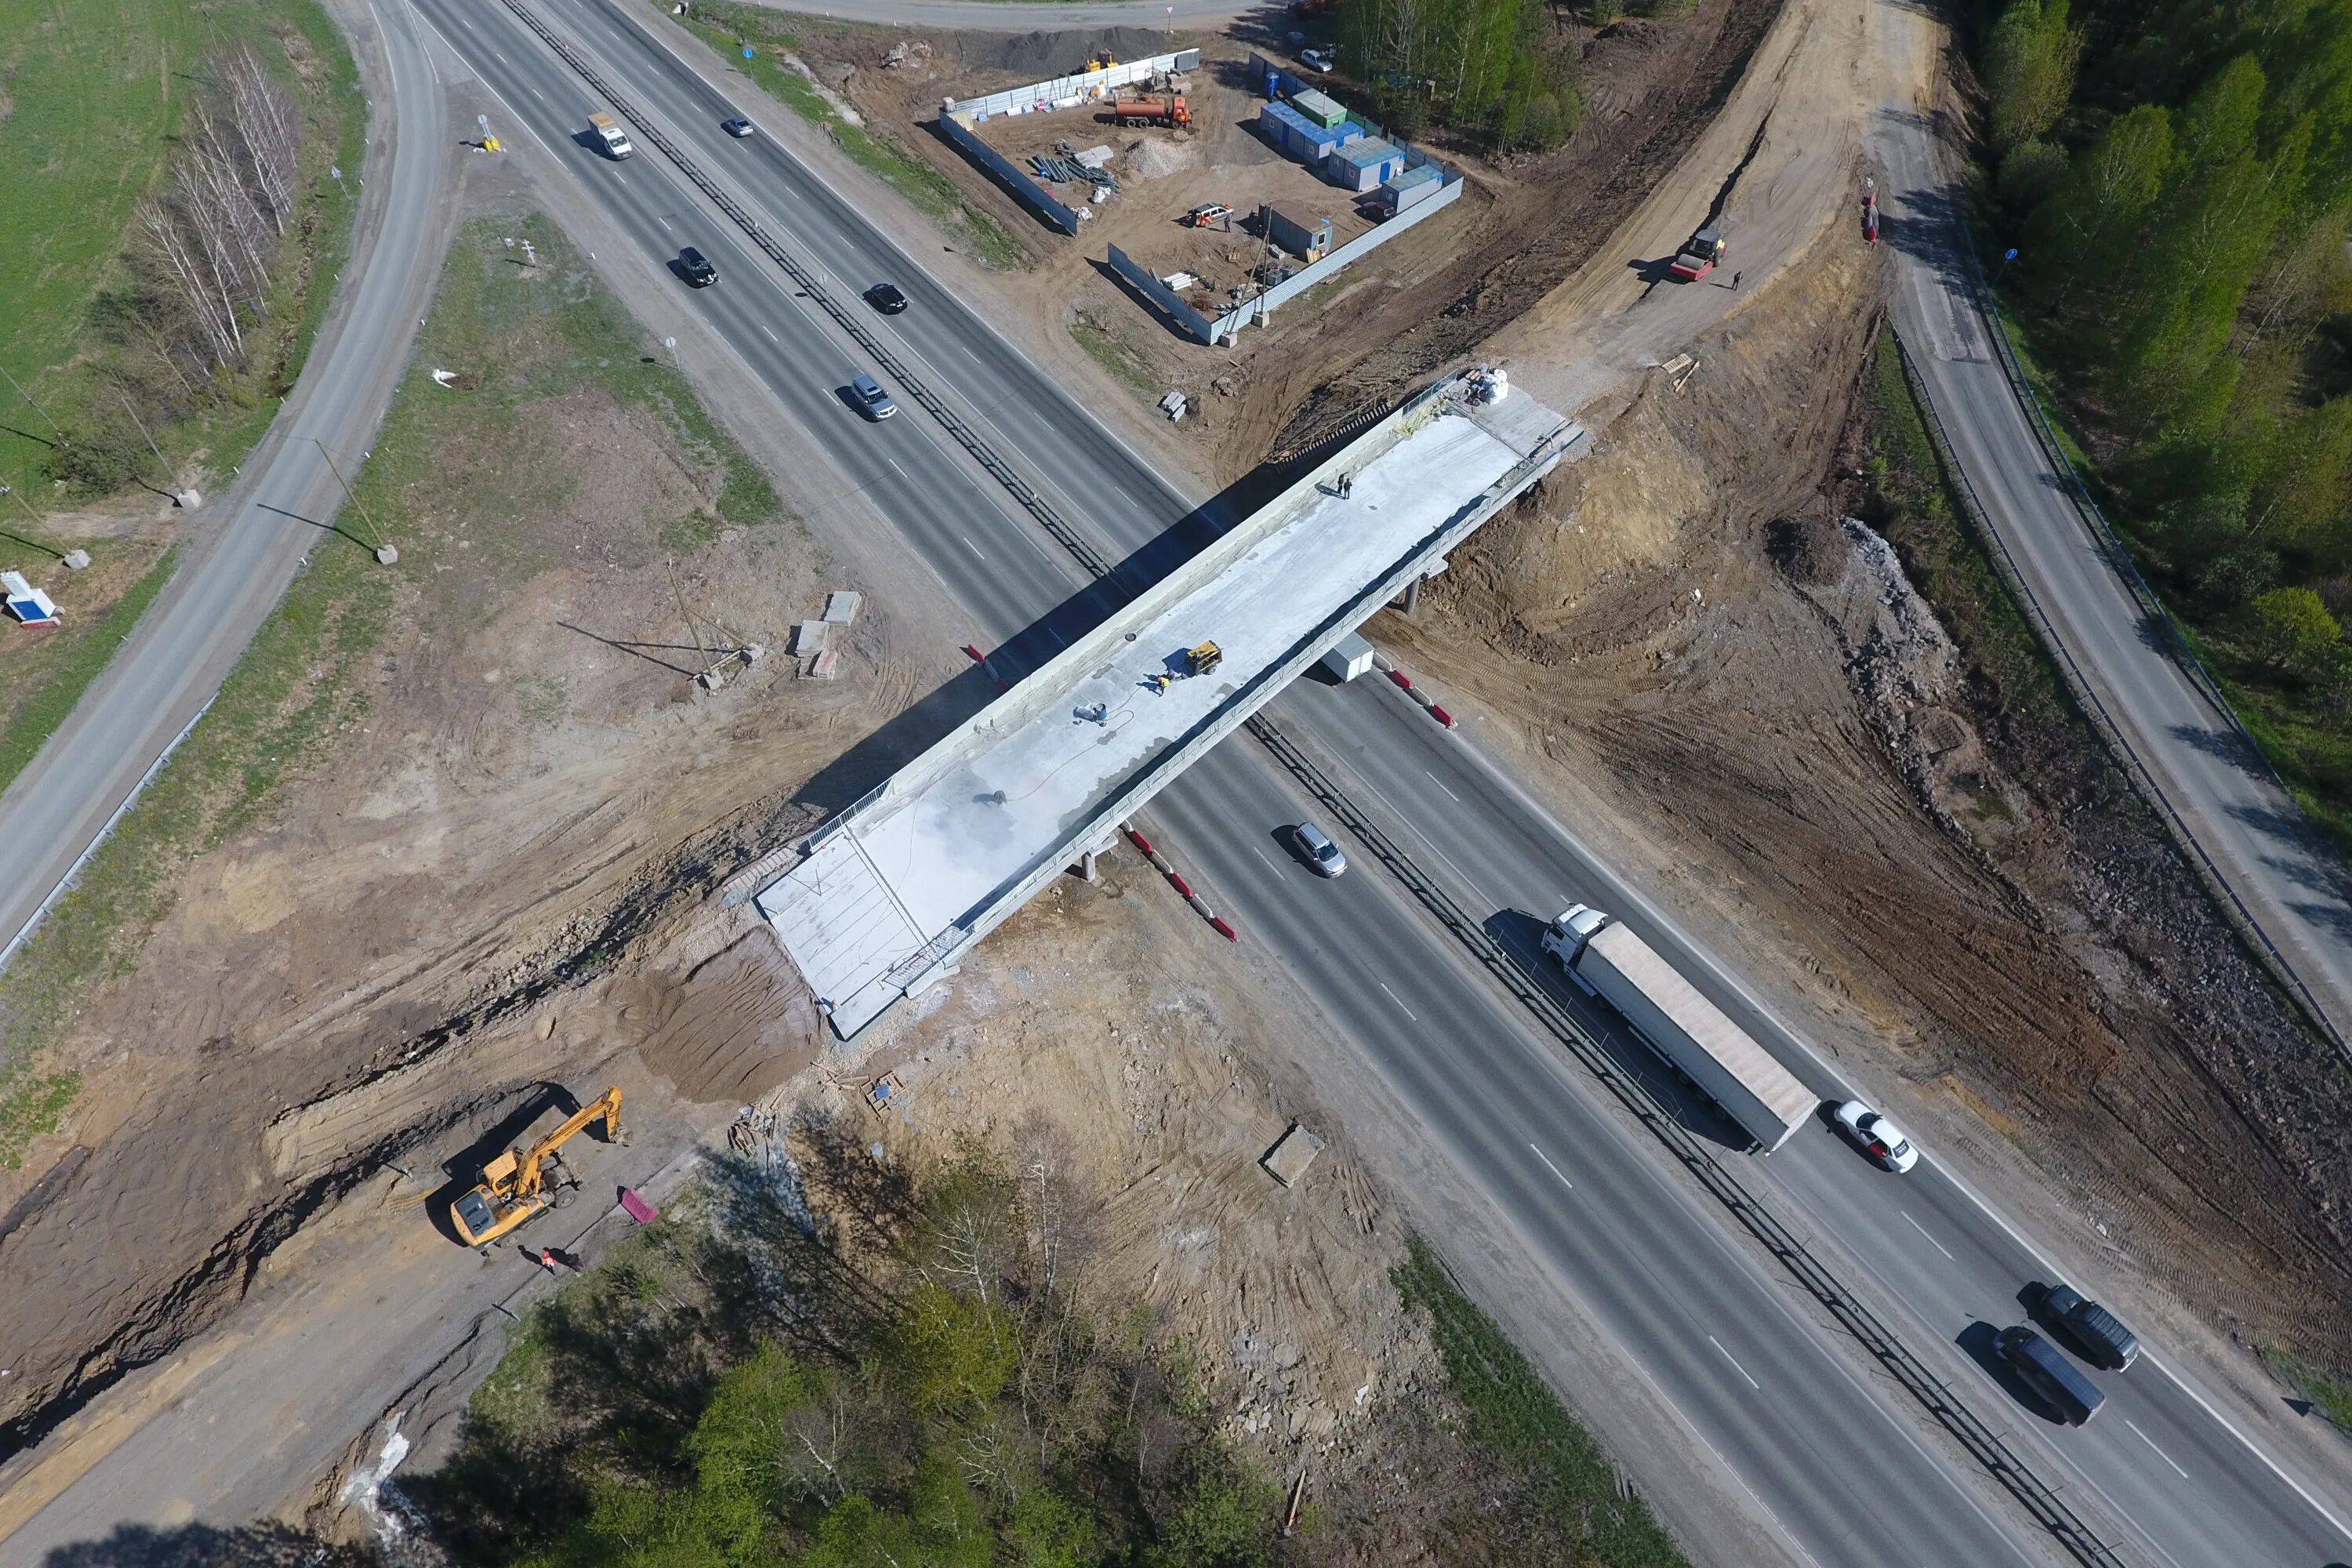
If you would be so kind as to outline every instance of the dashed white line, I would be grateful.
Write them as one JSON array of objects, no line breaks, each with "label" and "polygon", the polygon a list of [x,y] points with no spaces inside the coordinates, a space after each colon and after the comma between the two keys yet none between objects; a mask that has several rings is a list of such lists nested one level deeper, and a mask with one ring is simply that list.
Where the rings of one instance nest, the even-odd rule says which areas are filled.
[{"label": "dashed white line", "polygon": [[666,231],[674,232],[671,226],[666,218],[660,217],[657,214],[657,222],[664,227]]},{"label": "dashed white line", "polygon": [[[984,561],[986,557],[968,537],[960,535],[968,549],[977,557]],[[896,467],[895,463],[891,466]]]},{"label": "dashed white line", "polygon": [[903,479],[910,478],[902,468],[896,462],[895,458],[886,455],[886,462]]},{"label": "dashed white line", "polygon": [[1391,1001],[1411,1020],[1417,1023],[1417,1017],[1395,994],[1384,983],[1379,983],[1381,990],[1388,994]]},{"label": "dashed white line", "polygon": [[1277,879],[1286,881],[1286,877],[1280,868],[1256,846],[1253,844],[1251,847],[1254,853],[1274,872]]},{"label": "dashed white line", "polygon": [[543,103],[547,101],[536,87],[527,85],[527,89],[534,98]]},{"label": "dashed white line", "polygon": [[1424,770],[1425,775],[1452,799],[1459,805],[1461,798],[1442,783],[1433,772]]},{"label": "dashed white line", "polygon": [[1530,1142],[1529,1146],[1531,1151],[1560,1182],[1571,1191],[1575,1190],[1573,1184],[1536,1144]]},{"label": "dashed white line", "polygon": [[1899,1211],[1907,1223],[1949,1260],[1957,1261],[1953,1255],[1923,1226],[1906,1211]]},{"label": "dashed white line", "polygon": [[762,321],[761,328],[764,334],[768,336],[772,342],[780,344],[780,341],[770,328]]},{"label": "dashed white line", "polygon": [[1740,1363],[1711,1333],[1708,1337],[1710,1342],[1755,1390],[1760,1393],[1760,1386]]},{"label": "dashed white line", "polygon": [[2135,1423],[2126,1417],[2126,1424],[2161,1458],[2185,1480],[2189,1479],[2189,1473],[2167,1454]]}]

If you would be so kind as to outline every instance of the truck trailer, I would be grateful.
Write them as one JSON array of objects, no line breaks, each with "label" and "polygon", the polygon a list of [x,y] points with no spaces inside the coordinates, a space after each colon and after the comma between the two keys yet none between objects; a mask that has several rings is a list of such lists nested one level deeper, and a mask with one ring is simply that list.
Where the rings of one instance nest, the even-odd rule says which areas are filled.
[{"label": "truck trailer", "polygon": [[1580,989],[1610,1004],[1654,1053],[1714,1101],[1751,1137],[1755,1148],[1768,1153],[1782,1146],[1822,1101],[1631,930],[1604,912],[1579,903],[1560,914],[1547,931],[1542,943]]},{"label": "truck trailer", "polygon": [[1122,127],[1137,127],[1157,125],[1185,127],[1192,123],[1188,99],[1180,93],[1115,100],[1109,108],[1108,118]]}]

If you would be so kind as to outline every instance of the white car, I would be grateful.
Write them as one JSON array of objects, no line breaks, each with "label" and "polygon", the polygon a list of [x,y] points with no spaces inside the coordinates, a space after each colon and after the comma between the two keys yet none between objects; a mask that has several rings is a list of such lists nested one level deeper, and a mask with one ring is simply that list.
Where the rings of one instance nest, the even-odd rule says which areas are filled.
[{"label": "white car", "polygon": [[1299,57],[1301,62],[1315,71],[1328,73],[1333,70],[1336,63],[1336,52],[1328,48],[1312,48],[1302,51]]},{"label": "white car", "polygon": [[1918,1161],[1918,1152],[1895,1123],[1859,1100],[1849,1100],[1838,1106],[1833,1116],[1842,1129],[1875,1163],[1890,1172],[1900,1173],[1910,1171]]}]

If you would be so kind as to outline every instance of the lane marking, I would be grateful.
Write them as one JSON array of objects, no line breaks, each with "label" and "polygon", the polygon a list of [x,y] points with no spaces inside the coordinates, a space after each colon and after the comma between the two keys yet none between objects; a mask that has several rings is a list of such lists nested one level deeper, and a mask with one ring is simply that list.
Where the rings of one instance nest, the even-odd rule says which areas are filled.
[{"label": "lane marking", "polygon": [[1554,1175],[1570,1191],[1574,1190],[1573,1184],[1536,1144],[1529,1142],[1529,1148]]},{"label": "lane marking", "polygon": [[1390,999],[1410,1020],[1418,1023],[1418,1018],[1395,994],[1384,983],[1379,983],[1381,990],[1388,994]]},{"label": "lane marking", "polygon": [[960,343],[959,346],[961,351],[977,364],[982,363],[978,355],[967,345]]},{"label": "lane marking", "polygon": [[[967,536],[960,535],[968,549],[977,557],[984,561],[988,559]],[[894,462],[893,467],[897,466]]]},{"label": "lane marking", "polygon": [[1957,1261],[1956,1258],[1906,1211],[1898,1211],[1908,1224],[1949,1260]]},{"label": "lane marking", "polygon": [[534,98],[538,100],[543,104],[547,101],[544,97],[535,87],[527,85],[527,89]]},{"label": "lane marking", "polygon": [[657,215],[657,222],[668,232],[674,232],[671,226],[667,219]]},{"label": "lane marking", "polygon": [[1448,787],[1432,772],[1424,769],[1425,775],[1452,799],[1460,804],[1462,799]]},{"label": "lane marking", "polygon": [[761,329],[772,343],[780,344],[780,341],[772,331],[763,321],[761,325]]},{"label": "lane marking", "polygon": [[903,479],[909,479],[907,473],[896,461],[894,458],[890,458],[886,453],[886,462]]},{"label": "lane marking", "polygon": [[2185,1480],[2189,1479],[2189,1474],[2129,1418],[2126,1418],[2126,1424],[2161,1458],[2175,1470],[2178,1475]]},{"label": "lane marking", "polygon": [[1713,1335],[1708,1334],[1710,1342],[1746,1381],[1749,1383],[1751,1388],[1760,1393],[1760,1386],[1740,1363]]},{"label": "lane marking", "polygon": [[1254,844],[1251,847],[1254,853],[1275,873],[1278,879],[1286,880],[1286,877],[1278,866],[1268,858],[1261,848]]}]

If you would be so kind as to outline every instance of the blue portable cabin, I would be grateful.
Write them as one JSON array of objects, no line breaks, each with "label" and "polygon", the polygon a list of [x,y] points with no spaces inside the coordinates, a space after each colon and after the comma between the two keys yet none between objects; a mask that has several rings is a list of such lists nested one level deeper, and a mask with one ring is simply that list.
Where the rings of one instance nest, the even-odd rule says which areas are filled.
[{"label": "blue portable cabin", "polygon": [[1380,138],[1361,137],[1328,149],[1324,154],[1318,170],[1327,181],[1357,194],[1368,193],[1403,171],[1406,156],[1403,150]]},{"label": "blue portable cabin", "polygon": [[1330,150],[1361,137],[1360,129],[1349,121],[1334,128],[1319,125],[1286,103],[1270,102],[1262,105],[1256,119],[1262,134],[1286,155],[1311,167],[1316,167]]},{"label": "blue portable cabin", "polygon": [[1425,163],[1405,170],[1385,182],[1373,195],[1383,217],[1392,217],[1437,195],[1444,183],[1442,169],[1436,163]]}]

